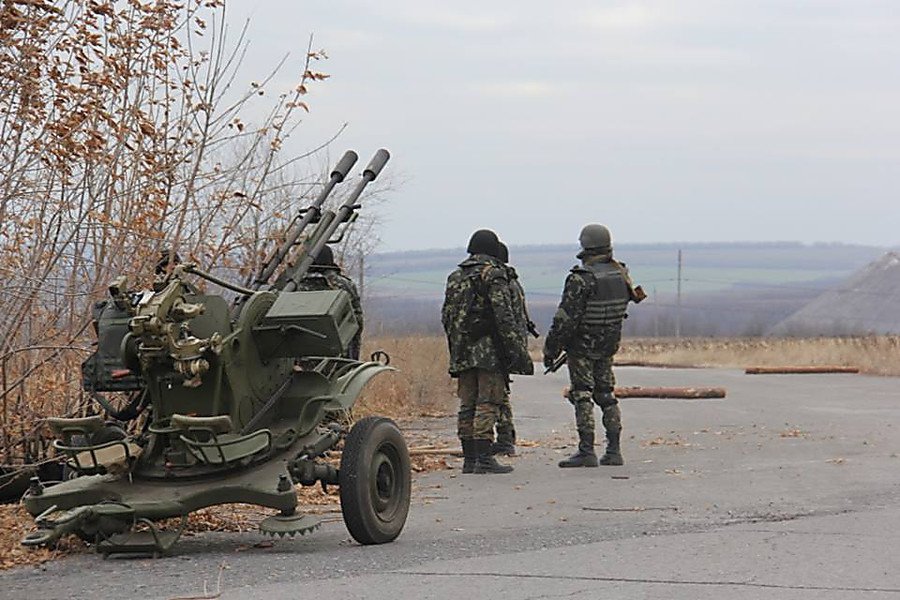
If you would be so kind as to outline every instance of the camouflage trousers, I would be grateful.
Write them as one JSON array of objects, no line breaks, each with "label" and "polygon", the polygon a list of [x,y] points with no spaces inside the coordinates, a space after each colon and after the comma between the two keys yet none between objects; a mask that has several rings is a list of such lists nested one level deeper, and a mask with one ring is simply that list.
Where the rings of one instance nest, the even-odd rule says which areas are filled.
[{"label": "camouflage trousers", "polygon": [[593,434],[595,429],[594,410],[595,403],[601,408],[603,415],[602,422],[605,430],[614,432],[621,431],[621,412],[613,392],[615,385],[615,377],[612,370],[613,357],[591,358],[586,356],[569,354],[567,362],[571,385],[568,398],[575,408],[576,428],[580,434],[587,433]]},{"label": "camouflage trousers", "polygon": [[466,370],[459,374],[458,381],[458,395],[460,402],[460,406],[458,414],[458,435],[460,439],[469,439],[494,440],[494,427],[498,421],[502,403],[507,400],[506,379],[504,374],[487,370],[474,368]]},{"label": "camouflage trousers", "polygon": [[510,392],[508,384],[507,384],[503,401],[499,409],[498,420],[496,425],[497,439],[497,443],[506,446],[515,446],[516,440],[516,433],[513,418],[513,413],[510,398]]}]

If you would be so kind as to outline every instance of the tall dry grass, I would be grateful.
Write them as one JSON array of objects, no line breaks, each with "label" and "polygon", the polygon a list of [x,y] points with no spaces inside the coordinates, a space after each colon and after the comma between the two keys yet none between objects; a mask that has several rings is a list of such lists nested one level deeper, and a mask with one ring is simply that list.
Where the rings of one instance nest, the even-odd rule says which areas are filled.
[{"label": "tall dry grass", "polygon": [[446,339],[435,336],[405,336],[401,337],[383,337],[366,340],[363,345],[363,356],[380,349],[387,352],[391,358],[391,365],[399,371],[376,377],[368,386],[354,408],[355,417],[377,414],[397,418],[443,415],[455,411],[455,384],[447,372],[449,358]]},{"label": "tall dry grass", "polygon": [[[831,365],[859,367],[863,373],[882,375],[900,375],[900,335],[832,338],[653,338],[624,340],[617,360],[642,361],[677,366],[681,365],[741,368],[752,365],[765,366],[818,366]],[[364,343],[367,353],[381,348],[389,353],[398,372],[376,378],[364,393],[354,410],[355,416],[380,414],[396,418],[449,414],[455,410],[455,384],[447,374],[448,355],[445,338],[438,336],[377,337]],[[535,360],[540,360],[541,340],[531,340],[530,350]]]},{"label": "tall dry grass", "polygon": [[638,360],[665,364],[725,367],[768,366],[819,366],[830,365],[859,367],[862,373],[882,375],[900,375],[900,336],[866,336],[862,337],[818,338],[747,338],[631,339],[624,342],[617,358],[624,360]]}]

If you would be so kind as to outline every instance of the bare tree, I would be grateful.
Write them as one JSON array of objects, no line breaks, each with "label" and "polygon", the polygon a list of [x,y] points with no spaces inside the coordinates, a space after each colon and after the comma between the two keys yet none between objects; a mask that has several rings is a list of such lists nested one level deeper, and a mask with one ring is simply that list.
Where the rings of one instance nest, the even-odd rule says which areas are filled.
[{"label": "bare tree", "polygon": [[[163,249],[177,250],[184,259],[249,275],[284,226],[292,202],[309,191],[314,179],[299,167],[304,156],[286,156],[283,147],[310,108],[305,99],[311,85],[328,77],[313,66],[327,56],[312,46],[293,68],[287,58],[256,81],[243,83],[236,74],[247,49],[245,28],[229,36],[222,0],[0,0],[0,224],[0,420],[0,461],[7,464],[37,459],[45,448],[39,420],[49,414],[75,414],[84,407],[76,385],[78,367],[92,341],[90,308],[112,278],[124,272],[136,279],[147,277]],[[275,74],[290,68],[297,69],[292,89],[272,89]]]}]

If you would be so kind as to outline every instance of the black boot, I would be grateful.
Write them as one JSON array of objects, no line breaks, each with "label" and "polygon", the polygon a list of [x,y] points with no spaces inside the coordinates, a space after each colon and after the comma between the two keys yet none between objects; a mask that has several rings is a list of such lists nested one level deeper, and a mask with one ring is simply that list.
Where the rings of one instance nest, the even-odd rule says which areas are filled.
[{"label": "black boot", "polygon": [[491,449],[491,454],[494,455],[517,456],[515,446],[513,443],[499,441],[492,444]]},{"label": "black boot", "polygon": [[491,440],[474,439],[473,442],[477,456],[473,471],[473,473],[481,474],[486,473],[493,473],[498,474],[513,472],[513,467],[508,465],[504,465],[500,463],[490,454],[492,444]]},{"label": "black boot", "polygon": [[562,468],[587,467],[598,467],[598,460],[594,448],[594,432],[579,432],[579,441],[578,452],[566,459],[559,462],[558,466]]},{"label": "black boot", "polygon": [[624,460],[620,450],[620,440],[621,430],[607,430],[606,434],[607,444],[605,453],[600,459],[600,464],[610,466],[620,466],[624,465]]},{"label": "black boot", "polygon": [[477,456],[474,449],[474,440],[470,438],[461,439],[461,442],[464,460],[462,470],[462,474],[469,474],[473,473]]}]

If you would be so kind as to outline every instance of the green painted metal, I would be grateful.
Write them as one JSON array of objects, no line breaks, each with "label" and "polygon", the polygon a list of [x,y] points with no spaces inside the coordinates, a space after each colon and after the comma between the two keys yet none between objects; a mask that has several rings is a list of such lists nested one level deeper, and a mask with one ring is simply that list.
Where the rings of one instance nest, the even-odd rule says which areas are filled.
[{"label": "green painted metal", "polygon": [[[69,532],[96,539],[102,552],[168,551],[180,535],[150,527],[148,534],[128,534],[133,523],[185,516],[199,509],[223,503],[248,503],[276,509],[281,514],[264,522],[261,530],[280,535],[310,531],[317,523],[298,514],[294,482],[333,484],[337,479],[334,469],[315,461],[344,437],[338,421],[374,376],[393,369],[379,362],[342,359],[358,328],[346,291],[310,292],[292,291],[317,251],[355,219],[356,202],[365,184],[374,179],[388,157],[384,151],[369,165],[359,186],[340,210],[321,212],[319,220],[301,218],[302,227],[290,230],[295,243],[303,237],[292,257],[293,244],[279,248],[261,272],[267,278],[274,276],[282,260],[288,262],[273,285],[257,279],[253,290],[228,283],[189,264],[175,265],[170,274],[161,274],[151,290],[130,292],[123,276],[110,285],[110,299],[96,308],[95,317],[99,350],[83,365],[84,388],[92,393],[133,392],[133,401],[123,417],[147,419],[141,434],[122,440],[120,428],[110,428],[97,416],[79,419],[50,419],[51,426],[63,440],[55,446],[81,476],[50,486],[34,481],[23,502],[35,518],[39,529],[22,541],[27,545],[47,545]],[[217,294],[199,293],[192,278],[198,276],[242,294],[235,302]],[[342,180],[353,163],[345,156],[332,178]],[[304,214],[323,206],[321,197]],[[315,222],[312,232],[302,230]]]}]

